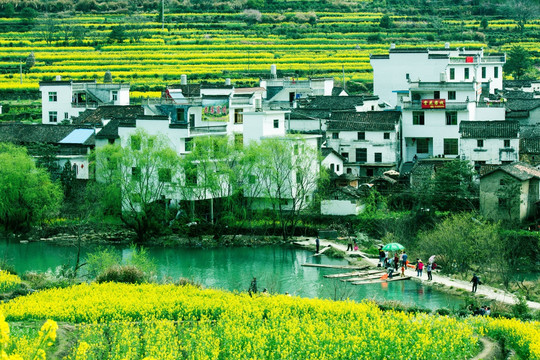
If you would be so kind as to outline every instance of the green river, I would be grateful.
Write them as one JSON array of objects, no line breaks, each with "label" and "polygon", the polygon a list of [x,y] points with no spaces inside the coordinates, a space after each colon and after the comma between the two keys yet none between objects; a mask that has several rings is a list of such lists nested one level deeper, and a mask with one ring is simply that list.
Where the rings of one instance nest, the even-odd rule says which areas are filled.
[{"label": "green river", "polygon": [[[353,285],[334,279],[329,279],[322,277],[327,274],[344,272],[348,270],[326,269],[301,266],[305,263],[347,265],[346,261],[323,256],[314,258],[311,252],[301,249],[279,246],[260,247],[200,249],[151,247],[147,252],[157,264],[161,277],[176,279],[183,277],[199,283],[204,287],[223,289],[233,291],[246,291],[253,277],[257,278],[259,292],[266,288],[272,293],[290,293],[291,295],[311,298],[350,299],[357,301],[364,299],[395,300],[429,309],[446,308],[457,308],[463,303],[463,299],[457,296],[449,295],[414,281],[401,281],[385,284]],[[74,265],[78,248],[72,246],[61,246],[46,242],[33,242],[27,243],[9,242],[4,239],[0,241],[0,255],[20,273],[31,271],[43,272],[65,264]],[[124,259],[130,256],[132,250],[128,247],[114,247]],[[82,253],[82,262],[87,253],[94,248],[83,248]]]}]

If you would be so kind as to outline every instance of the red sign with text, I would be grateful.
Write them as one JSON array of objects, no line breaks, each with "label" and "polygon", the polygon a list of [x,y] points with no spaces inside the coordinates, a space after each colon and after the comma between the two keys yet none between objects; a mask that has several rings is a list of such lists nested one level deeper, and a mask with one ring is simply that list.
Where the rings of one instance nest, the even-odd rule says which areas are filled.
[{"label": "red sign with text", "polygon": [[421,105],[422,109],[444,109],[446,108],[445,99],[425,99],[421,101]]}]

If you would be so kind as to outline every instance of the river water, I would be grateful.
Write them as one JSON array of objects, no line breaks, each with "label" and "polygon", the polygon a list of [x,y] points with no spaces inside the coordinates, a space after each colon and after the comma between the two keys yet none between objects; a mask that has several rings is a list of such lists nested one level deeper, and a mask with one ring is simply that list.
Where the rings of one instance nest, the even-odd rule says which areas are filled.
[{"label": "river water", "polygon": [[[253,277],[257,278],[259,291],[266,287],[271,293],[288,293],[292,295],[311,298],[348,299],[359,301],[363,299],[394,300],[428,309],[446,308],[457,309],[463,302],[463,298],[446,294],[414,281],[401,281],[385,284],[353,285],[334,279],[323,278],[327,274],[346,272],[348,270],[326,269],[301,266],[305,263],[347,265],[346,260],[323,257],[313,257],[311,252],[301,249],[279,246],[266,246],[251,248],[232,248],[198,249],[153,247],[148,249],[149,256],[157,263],[160,276],[175,279],[182,277],[199,283],[204,287],[216,288],[234,291],[246,291]],[[45,242],[32,242],[28,243],[10,242],[3,240],[0,244],[0,256],[20,273],[27,271],[46,271],[64,264],[74,265],[76,257],[77,249],[72,246],[61,246]],[[132,250],[128,247],[113,247],[126,259],[130,257]],[[96,250],[92,247],[82,249],[83,262],[87,253]]]}]

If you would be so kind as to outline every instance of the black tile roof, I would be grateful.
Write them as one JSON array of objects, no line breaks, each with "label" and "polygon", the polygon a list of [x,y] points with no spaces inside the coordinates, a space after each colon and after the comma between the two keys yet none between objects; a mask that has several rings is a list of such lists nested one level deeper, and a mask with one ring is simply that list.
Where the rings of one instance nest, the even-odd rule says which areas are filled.
[{"label": "black tile roof", "polygon": [[505,118],[508,119],[525,119],[529,117],[529,111],[507,111],[505,115]]},{"label": "black tile roof", "polygon": [[520,154],[540,154],[540,125],[536,125],[534,126],[525,126],[521,127],[520,132]]},{"label": "black tile roof", "polygon": [[[63,139],[76,129],[87,128],[92,128],[83,126],[69,125],[37,124],[5,123],[7,124],[0,124],[0,142],[8,142],[21,145],[37,143],[58,144]],[[83,145],[93,145],[93,135]]]},{"label": "black tile roof", "polygon": [[506,90],[508,91],[504,91],[504,97],[507,99],[512,99],[529,100],[534,98],[534,94],[531,92],[527,92],[515,90]]},{"label": "black tile roof", "polygon": [[309,98],[308,102],[303,107],[307,109],[330,110],[350,110],[355,111],[357,106],[362,106],[365,100],[376,100],[379,98],[375,96],[314,96]]},{"label": "black tile roof", "polygon": [[325,158],[330,154],[333,153],[339,158],[344,161],[346,161],[348,160],[332,148],[330,147],[322,147],[321,149],[321,153],[324,159]]},{"label": "black tile roof", "polygon": [[519,122],[515,121],[461,121],[459,131],[464,139],[470,138],[475,139],[503,138],[507,139],[512,138],[517,138],[519,131]]},{"label": "black tile roof", "polygon": [[73,119],[73,124],[89,124],[101,126],[103,120],[109,120],[116,119],[125,121],[129,119],[134,119],[144,114],[144,110],[141,106],[129,106],[101,106],[93,110],[87,110],[80,114],[79,117]]},{"label": "black tile roof", "polygon": [[539,107],[540,107],[540,99],[523,99],[519,98],[513,99],[511,98],[507,100],[506,105],[505,105],[507,110],[514,111],[528,111],[533,110]]},{"label": "black tile roof", "polygon": [[330,118],[331,112],[327,110],[305,109],[292,109],[290,114],[290,118],[293,119],[306,119],[310,120],[321,119],[326,119]]},{"label": "black tile roof", "polygon": [[370,111],[368,112],[334,112],[329,120],[326,122],[328,131],[394,131],[402,113],[398,111]]},{"label": "black tile roof", "polygon": [[516,88],[531,87],[531,81],[529,80],[503,80],[503,87],[504,89],[509,88]]},{"label": "black tile roof", "polygon": [[520,162],[516,162],[511,164],[502,166],[488,173],[487,173],[480,177],[483,178],[490,175],[497,171],[503,171],[516,178],[522,181],[528,180],[532,178],[540,178],[540,170],[526,163]]}]

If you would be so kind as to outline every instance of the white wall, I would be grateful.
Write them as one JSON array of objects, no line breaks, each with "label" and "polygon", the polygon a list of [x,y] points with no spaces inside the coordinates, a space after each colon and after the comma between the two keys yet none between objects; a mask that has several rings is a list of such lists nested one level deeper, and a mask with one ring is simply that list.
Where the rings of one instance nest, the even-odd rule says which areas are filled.
[{"label": "white wall", "polygon": [[[327,142],[328,146],[333,148],[337,153],[349,152],[349,157],[348,158],[350,162],[356,162],[356,148],[367,148],[367,159],[366,163],[375,163],[375,153],[382,153],[382,161],[379,163],[397,163],[397,145],[398,147],[396,131],[365,131],[365,140],[358,140],[358,131],[339,131],[339,139],[332,139],[332,133],[336,131],[329,131],[327,134]],[[384,139],[384,133],[386,132],[390,134],[390,139]]]},{"label": "white wall", "polygon": [[341,175],[344,171],[343,160],[334,153],[330,153],[327,157],[322,160],[321,165],[327,169],[331,169],[331,165],[334,165],[334,171],[337,175]]},{"label": "white wall", "polygon": [[[244,145],[248,145],[252,141],[257,141],[264,137],[283,136],[285,135],[285,111],[263,111],[259,112],[245,112],[243,120],[244,122],[244,130],[243,139]],[[274,129],[274,120],[278,120],[278,127]]]},{"label": "white wall", "polygon": [[504,139],[483,139],[483,147],[479,148],[478,146],[477,139],[461,139],[460,144],[460,153],[466,160],[473,161],[484,161],[488,164],[500,164],[504,161],[518,161],[519,157],[519,139],[510,139],[510,148],[515,151],[501,151],[504,147]]},{"label": "white wall", "polygon": [[343,200],[321,200],[321,215],[334,215],[338,216],[357,215],[361,212],[361,207],[353,201]]},{"label": "white wall", "polygon": [[[50,124],[49,119],[49,113],[53,111],[57,111],[57,122],[52,124],[61,123],[65,116],[66,111],[69,117],[76,116],[84,109],[72,109],[71,103],[72,101],[71,83],[62,83],[61,84],[45,85],[40,86],[42,98],[42,124]],[[56,91],[57,97],[57,101],[53,102],[49,101],[49,93],[51,93]]]}]

